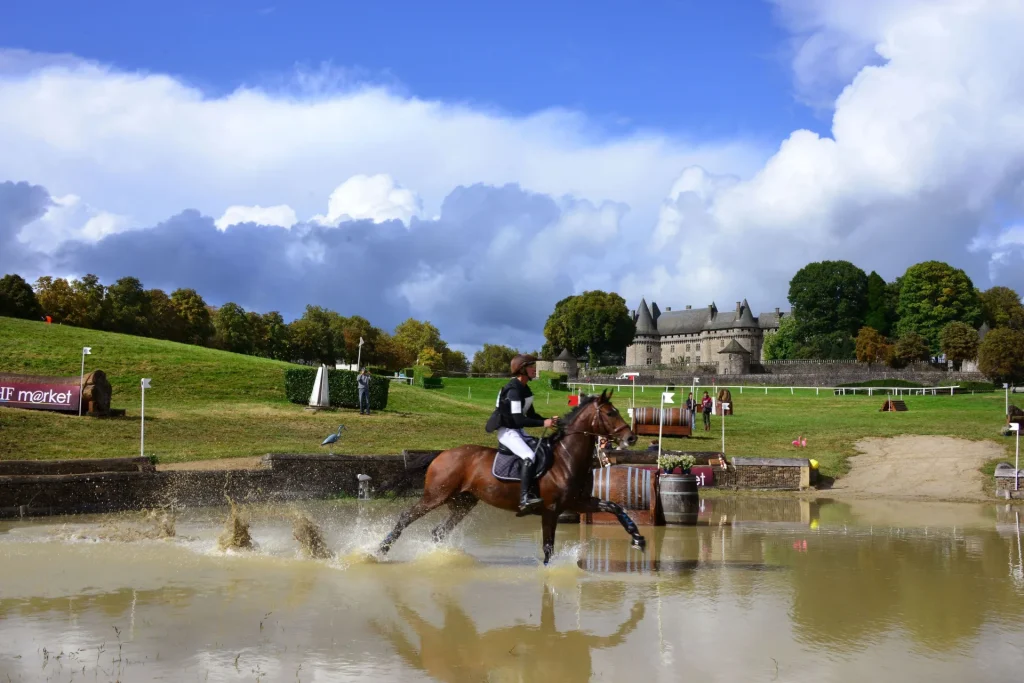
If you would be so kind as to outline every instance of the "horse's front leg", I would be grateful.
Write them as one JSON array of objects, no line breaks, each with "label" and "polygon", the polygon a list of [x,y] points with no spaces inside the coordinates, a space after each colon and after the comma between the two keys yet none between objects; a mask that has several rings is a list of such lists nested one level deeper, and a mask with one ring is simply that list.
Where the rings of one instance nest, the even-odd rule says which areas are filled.
[{"label": "horse's front leg", "polygon": [[577,505],[568,507],[574,512],[583,513],[605,512],[614,514],[627,533],[632,537],[632,546],[645,550],[646,541],[639,531],[635,523],[621,506],[613,502],[593,497]]},{"label": "horse's front leg", "polygon": [[561,512],[560,510],[552,510],[546,507],[542,510],[542,528],[544,559],[544,565],[547,566],[553,551],[558,518]]}]

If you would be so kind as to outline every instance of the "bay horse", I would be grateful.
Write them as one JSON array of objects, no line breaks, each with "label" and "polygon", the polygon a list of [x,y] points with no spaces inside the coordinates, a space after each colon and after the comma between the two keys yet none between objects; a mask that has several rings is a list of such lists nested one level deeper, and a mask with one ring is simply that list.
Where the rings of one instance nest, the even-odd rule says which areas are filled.
[{"label": "bay horse", "polygon": [[[632,540],[632,546],[644,550],[645,541],[634,522],[618,504],[591,496],[593,481],[592,461],[597,437],[603,436],[627,445],[633,445],[637,439],[610,400],[611,394],[604,390],[601,395],[582,398],[578,406],[559,420],[557,432],[551,437],[553,461],[549,469],[538,481],[540,498],[544,501],[540,515],[542,519],[544,564],[548,565],[554,546],[555,532],[559,515],[564,511],[580,513],[609,512],[615,515]],[[507,511],[518,512],[521,483],[500,481],[491,472],[498,449],[479,445],[464,445],[421,457],[407,468],[407,474],[426,470],[422,499],[401,514],[395,526],[378,548],[380,555],[385,556],[407,526],[443,504],[448,504],[451,516],[432,531],[435,542],[440,542],[464,519],[479,501]]]}]

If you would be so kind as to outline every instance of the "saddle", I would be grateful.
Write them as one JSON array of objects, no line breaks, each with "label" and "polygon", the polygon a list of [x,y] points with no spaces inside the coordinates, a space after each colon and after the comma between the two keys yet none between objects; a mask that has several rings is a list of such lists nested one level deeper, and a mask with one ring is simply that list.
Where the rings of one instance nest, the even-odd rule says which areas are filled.
[{"label": "saddle", "polygon": [[[523,460],[503,445],[499,444],[492,468],[492,475],[500,481],[513,482],[519,482],[521,478]],[[550,468],[553,461],[553,446],[549,438],[542,438],[540,448],[537,447],[538,438],[525,434],[524,440],[530,448],[536,450],[537,467],[534,474],[534,480],[539,480]]]}]

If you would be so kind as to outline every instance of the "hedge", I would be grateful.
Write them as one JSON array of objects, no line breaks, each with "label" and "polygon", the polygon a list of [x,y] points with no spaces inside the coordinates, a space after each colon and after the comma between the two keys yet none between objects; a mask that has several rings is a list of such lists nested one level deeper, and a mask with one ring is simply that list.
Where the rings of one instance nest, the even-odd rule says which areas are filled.
[{"label": "hedge", "polygon": [[549,378],[549,385],[552,390],[564,391],[568,390],[568,386],[566,383],[568,379],[568,375],[564,374],[561,374],[556,377]]},{"label": "hedge", "polygon": [[[330,405],[334,407],[358,408],[358,396],[357,373],[352,371],[328,369],[328,377]],[[308,405],[315,381],[317,368],[310,367],[285,370],[285,389],[288,400],[295,403]],[[371,410],[384,410],[387,405],[390,386],[390,380],[371,375],[369,397]]]},{"label": "hedge", "polygon": [[439,389],[443,388],[443,379],[439,377],[421,377],[417,383],[426,389]]}]

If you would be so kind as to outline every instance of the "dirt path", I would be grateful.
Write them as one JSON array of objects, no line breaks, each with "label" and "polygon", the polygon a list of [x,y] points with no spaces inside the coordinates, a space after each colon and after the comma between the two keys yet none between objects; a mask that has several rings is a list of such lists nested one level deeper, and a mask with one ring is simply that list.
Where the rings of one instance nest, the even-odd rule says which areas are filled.
[{"label": "dirt path", "polygon": [[159,471],[202,470],[228,470],[251,469],[265,469],[262,456],[255,457],[219,458],[175,463],[157,464],[155,468]]},{"label": "dirt path", "polygon": [[985,462],[1005,457],[1005,452],[998,444],[984,441],[974,441],[942,436],[906,436],[887,438],[869,438],[861,440],[854,445],[860,454],[850,459],[851,473],[836,480],[830,492],[860,497],[955,501],[960,500],[989,500],[983,492],[984,477],[978,470]]}]

